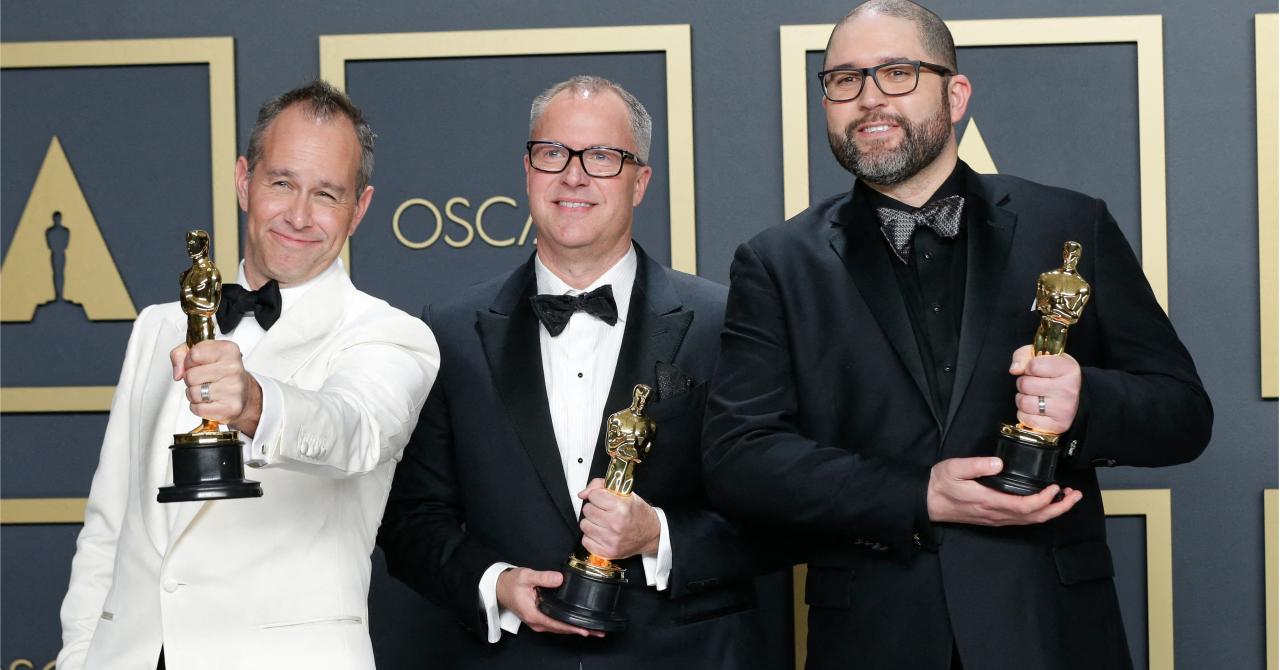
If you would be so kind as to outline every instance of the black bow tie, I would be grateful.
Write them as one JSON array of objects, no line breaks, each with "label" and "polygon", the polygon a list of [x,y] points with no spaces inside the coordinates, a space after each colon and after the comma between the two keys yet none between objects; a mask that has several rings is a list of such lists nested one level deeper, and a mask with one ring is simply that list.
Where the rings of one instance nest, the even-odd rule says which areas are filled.
[{"label": "black bow tie", "polygon": [[959,195],[954,195],[933,202],[915,211],[906,211],[885,207],[877,208],[877,214],[881,222],[881,230],[899,260],[906,264],[910,256],[912,244],[911,240],[915,229],[920,226],[926,226],[942,237],[950,239],[958,234],[963,210],[964,198]]},{"label": "black bow tie", "polygon": [[565,328],[574,312],[583,312],[596,317],[612,326],[617,324],[618,318],[617,308],[611,285],[604,285],[592,291],[576,295],[548,295],[542,294],[531,297],[532,307],[538,318],[546,328],[551,336],[558,336]]},{"label": "black bow tie", "polygon": [[247,312],[252,312],[255,319],[264,330],[269,330],[278,319],[281,312],[281,294],[276,280],[270,280],[257,291],[247,290],[236,284],[223,284],[221,300],[217,310],[217,322],[221,332],[225,334],[235,329]]}]

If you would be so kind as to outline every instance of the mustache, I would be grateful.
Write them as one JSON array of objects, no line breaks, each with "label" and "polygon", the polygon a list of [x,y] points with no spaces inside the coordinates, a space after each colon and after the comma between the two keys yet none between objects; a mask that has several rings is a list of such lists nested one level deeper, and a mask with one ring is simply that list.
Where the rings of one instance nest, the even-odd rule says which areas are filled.
[{"label": "mustache", "polygon": [[846,135],[852,136],[858,127],[865,124],[889,122],[904,128],[908,127],[908,122],[904,116],[897,114],[880,112],[869,114],[854,120],[849,123],[846,128]]}]

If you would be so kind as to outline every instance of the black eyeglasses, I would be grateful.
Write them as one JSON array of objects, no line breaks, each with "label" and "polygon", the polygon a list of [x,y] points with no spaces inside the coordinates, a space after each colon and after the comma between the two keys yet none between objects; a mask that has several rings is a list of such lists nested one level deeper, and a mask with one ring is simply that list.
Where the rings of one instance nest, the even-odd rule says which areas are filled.
[{"label": "black eyeglasses", "polygon": [[543,141],[530,141],[526,144],[530,165],[536,170],[549,173],[559,173],[564,171],[573,157],[577,156],[586,174],[593,177],[607,178],[617,176],[622,170],[626,160],[630,160],[638,166],[642,167],[646,164],[630,151],[613,147],[598,146],[575,150],[557,142]]},{"label": "black eyeglasses", "polygon": [[825,97],[832,102],[843,102],[853,100],[859,96],[864,88],[866,79],[870,77],[885,95],[899,96],[911,93],[917,89],[921,67],[946,77],[957,73],[944,66],[916,60],[886,63],[866,68],[840,68],[822,71],[817,75],[822,86]]}]

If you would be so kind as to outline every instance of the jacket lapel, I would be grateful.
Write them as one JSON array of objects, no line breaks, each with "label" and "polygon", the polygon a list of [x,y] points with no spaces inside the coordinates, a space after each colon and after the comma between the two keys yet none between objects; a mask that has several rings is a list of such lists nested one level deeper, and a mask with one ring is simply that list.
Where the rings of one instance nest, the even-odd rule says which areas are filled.
[{"label": "jacket lapel", "polygon": [[900,287],[895,276],[890,254],[883,249],[884,242],[877,226],[870,222],[856,218],[851,197],[837,202],[830,210],[833,225],[830,232],[831,247],[843,262],[859,293],[914,382],[938,425],[942,423],[930,392],[923,365]]},{"label": "jacket lapel", "polygon": [[1008,202],[1008,191],[994,191],[977,174],[969,173],[967,193],[976,195],[982,210],[968,234],[965,295],[957,357],[956,375],[952,391],[952,398],[944,427],[944,438],[955,417],[973,373],[1006,278],[1008,261],[1017,222],[1016,214],[1003,206]]},{"label": "jacket lapel", "polygon": [[609,461],[605,448],[605,420],[609,415],[630,405],[634,386],[643,382],[656,389],[655,364],[659,361],[672,363],[694,318],[694,312],[682,309],[682,303],[667,279],[666,270],[635,244],[637,255],[637,270],[620,351],[604,409],[599,420],[599,431],[590,470],[590,479],[603,477]]},{"label": "jacket lapel", "polygon": [[575,532],[577,527],[552,423],[543,372],[537,319],[528,300],[536,291],[533,256],[525,265],[510,276],[487,312],[477,310],[477,326],[496,389],[511,423],[530,459],[534,469],[564,522]]}]

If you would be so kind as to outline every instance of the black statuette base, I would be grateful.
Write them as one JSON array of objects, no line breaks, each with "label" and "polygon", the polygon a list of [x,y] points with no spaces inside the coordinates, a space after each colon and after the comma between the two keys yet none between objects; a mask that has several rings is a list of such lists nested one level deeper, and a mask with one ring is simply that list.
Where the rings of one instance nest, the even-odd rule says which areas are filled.
[{"label": "black statuette base", "polygon": [[1003,460],[1003,470],[999,474],[980,478],[977,481],[988,487],[1007,493],[1022,496],[1035,495],[1054,482],[1060,452],[1059,448],[1026,443],[1002,434],[998,439],[994,455]]},{"label": "black statuette base", "polygon": [[559,621],[590,630],[608,632],[619,632],[626,629],[629,620],[618,608],[619,597],[624,580],[605,580],[581,573],[571,569],[565,569],[563,583],[556,591],[539,587],[538,607],[541,612]]},{"label": "black statuette base", "polygon": [[160,488],[156,500],[162,503],[257,497],[264,495],[258,482],[245,479],[242,452],[243,443],[235,431],[225,431],[216,433],[175,435],[175,442],[170,448],[173,470],[173,485]]}]

